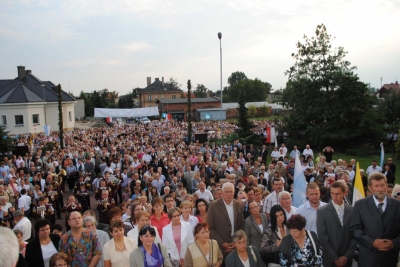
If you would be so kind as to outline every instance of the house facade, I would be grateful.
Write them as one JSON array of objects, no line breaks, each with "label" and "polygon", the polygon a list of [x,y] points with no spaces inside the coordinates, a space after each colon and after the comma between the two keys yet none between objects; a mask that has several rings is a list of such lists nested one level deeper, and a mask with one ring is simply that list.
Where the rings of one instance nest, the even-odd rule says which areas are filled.
[{"label": "house facade", "polygon": [[183,91],[180,89],[164,82],[164,77],[160,80],[159,78],[155,78],[154,82],[151,84],[151,77],[147,77],[147,87],[142,89],[138,88],[137,91],[138,100],[137,98],[138,107],[142,108],[147,107],[153,107],[157,106],[156,100],[169,99],[181,99]]},{"label": "house facade", "polygon": [[379,98],[384,98],[384,97],[391,89],[397,92],[400,92],[400,86],[398,82],[399,81],[395,81],[395,83],[385,84],[374,94]]},{"label": "house facade", "polygon": [[[0,124],[5,126],[7,131],[13,134],[38,133],[44,132],[44,125],[50,126],[50,131],[58,131],[58,116],[59,112],[58,105],[58,93],[53,83],[49,81],[43,81],[33,75],[31,70],[25,70],[25,66],[17,66],[18,74],[17,78],[0,80]],[[74,129],[75,121],[75,114],[74,107],[77,100],[62,90],[62,109],[64,128],[66,132]]]}]

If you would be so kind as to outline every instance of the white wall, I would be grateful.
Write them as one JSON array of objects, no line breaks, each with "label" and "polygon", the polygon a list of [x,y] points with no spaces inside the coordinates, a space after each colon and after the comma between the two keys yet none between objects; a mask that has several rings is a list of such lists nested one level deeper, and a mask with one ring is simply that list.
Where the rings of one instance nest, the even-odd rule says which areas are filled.
[{"label": "white wall", "polygon": [[[37,133],[44,132],[45,119],[43,103],[26,103],[22,104],[0,104],[0,123],[3,123],[1,116],[5,115],[7,120],[6,131],[10,131],[10,134],[14,134]],[[74,130],[75,121],[75,117],[74,108],[75,102],[70,102],[63,104],[63,109],[64,131]],[[46,119],[51,131],[58,131],[59,128],[58,123],[58,103],[46,103]],[[21,126],[15,126],[15,115],[23,115],[24,124]],[[39,124],[33,124],[33,114],[39,114]],[[71,121],[69,118],[69,112],[71,112]]]}]

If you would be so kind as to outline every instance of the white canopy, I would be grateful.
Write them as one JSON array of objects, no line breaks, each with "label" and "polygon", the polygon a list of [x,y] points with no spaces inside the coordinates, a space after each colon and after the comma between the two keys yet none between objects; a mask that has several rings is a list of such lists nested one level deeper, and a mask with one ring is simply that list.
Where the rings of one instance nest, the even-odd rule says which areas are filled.
[{"label": "white canopy", "polygon": [[122,109],[113,109],[99,108],[95,108],[94,117],[133,117],[154,116],[158,116],[159,114],[158,107],[148,107],[146,108]]}]

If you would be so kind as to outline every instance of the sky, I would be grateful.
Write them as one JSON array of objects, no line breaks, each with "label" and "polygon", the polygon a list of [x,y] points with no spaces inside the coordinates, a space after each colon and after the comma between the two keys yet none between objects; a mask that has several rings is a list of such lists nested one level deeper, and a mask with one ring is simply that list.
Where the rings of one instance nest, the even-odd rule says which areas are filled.
[{"label": "sky", "polygon": [[249,79],[258,78],[271,84],[274,91],[284,87],[288,78],[283,73],[295,63],[291,54],[296,52],[296,43],[303,40],[304,35],[313,36],[317,25],[324,23],[329,33],[335,38],[332,43],[333,47],[343,47],[349,54],[345,57],[357,68],[356,72],[362,81],[378,89],[382,83],[391,83],[400,80],[400,0],[337,0],[333,1],[295,0],[268,1],[264,0],[161,0],[140,1],[136,0],[0,0],[0,79],[12,79],[17,77],[17,66],[22,65],[40,79],[62,85],[63,89],[77,95],[82,91],[89,92],[106,88],[111,91],[117,91],[121,95],[128,93],[134,88],[146,86],[146,77],[168,79],[173,76],[187,91],[187,81],[191,79],[192,87],[202,83],[212,91],[220,90],[220,43],[217,36],[218,32],[222,32],[222,85],[226,87],[228,78],[232,72],[243,71]]}]

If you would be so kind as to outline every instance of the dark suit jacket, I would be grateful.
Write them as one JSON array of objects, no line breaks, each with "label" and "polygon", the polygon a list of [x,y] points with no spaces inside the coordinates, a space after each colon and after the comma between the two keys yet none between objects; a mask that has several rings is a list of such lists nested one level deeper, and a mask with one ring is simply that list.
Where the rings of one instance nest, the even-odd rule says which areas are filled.
[{"label": "dark suit jacket", "polygon": [[[383,215],[381,216],[372,196],[357,201],[354,206],[350,229],[353,236],[358,242],[359,246],[359,266],[368,267],[374,267],[378,266],[385,267],[395,267],[397,264],[400,247],[400,237],[399,233],[400,227],[400,201],[392,198],[387,198],[387,206]],[[375,239],[390,239],[393,243],[394,248],[386,252],[379,251],[372,246]]]},{"label": "dark suit jacket", "polygon": [[[222,252],[226,255],[221,245],[223,243],[233,243],[232,239],[231,224],[227,210],[224,202],[222,198],[217,200],[210,203],[207,213],[207,221],[210,226],[210,238],[215,239],[218,243]],[[244,221],[243,214],[243,204],[237,200],[233,199],[234,221],[234,232],[235,232],[243,228]]]},{"label": "dark suit jacket", "polygon": [[266,148],[263,152],[262,148],[260,151],[261,155],[263,161],[267,162],[268,151]]},{"label": "dark suit jacket", "polygon": [[[40,244],[39,237],[35,237],[34,239],[27,244],[26,251],[25,260],[28,266],[31,267],[44,267],[44,262],[42,254],[41,246]],[[50,236],[51,240],[57,251],[58,251],[59,248],[60,236],[56,234],[50,234]]]},{"label": "dark suit jacket", "polygon": [[[394,184],[394,177],[393,173],[389,168],[389,170],[386,174],[387,183]],[[385,170],[383,170],[382,173],[385,174]]]},{"label": "dark suit jacket", "polygon": [[344,205],[343,226],[341,224],[334,205],[331,202],[317,209],[317,225],[318,237],[321,243],[323,252],[323,265],[327,267],[335,266],[334,263],[340,256],[345,256],[348,260],[348,266],[352,266],[352,260],[357,244],[356,240],[352,236],[349,230],[351,221],[353,207],[345,203]]},{"label": "dark suit jacket", "polygon": [[261,231],[255,220],[253,216],[251,215],[245,219],[244,228],[244,230],[247,236],[247,244],[250,245],[258,247],[256,248],[261,248],[261,246],[263,235],[265,231],[268,227],[268,218],[266,214],[264,213],[260,213],[263,229],[263,231]]},{"label": "dark suit jacket", "polygon": [[[249,260],[249,265],[252,267],[256,267],[254,266],[260,267],[264,267],[266,266],[262,259],[261,258],[258,248],[254,246],[252,246],[253,251],[255,256],[256,256],[257,261],[254,260],[254,257],[249,247],[247,247],[247,251]],[[225,266],[234,267],[244,267],[244,266],[238,254],[236,249],[235,249],[230,253],[229,253],[225,260]]]}]

